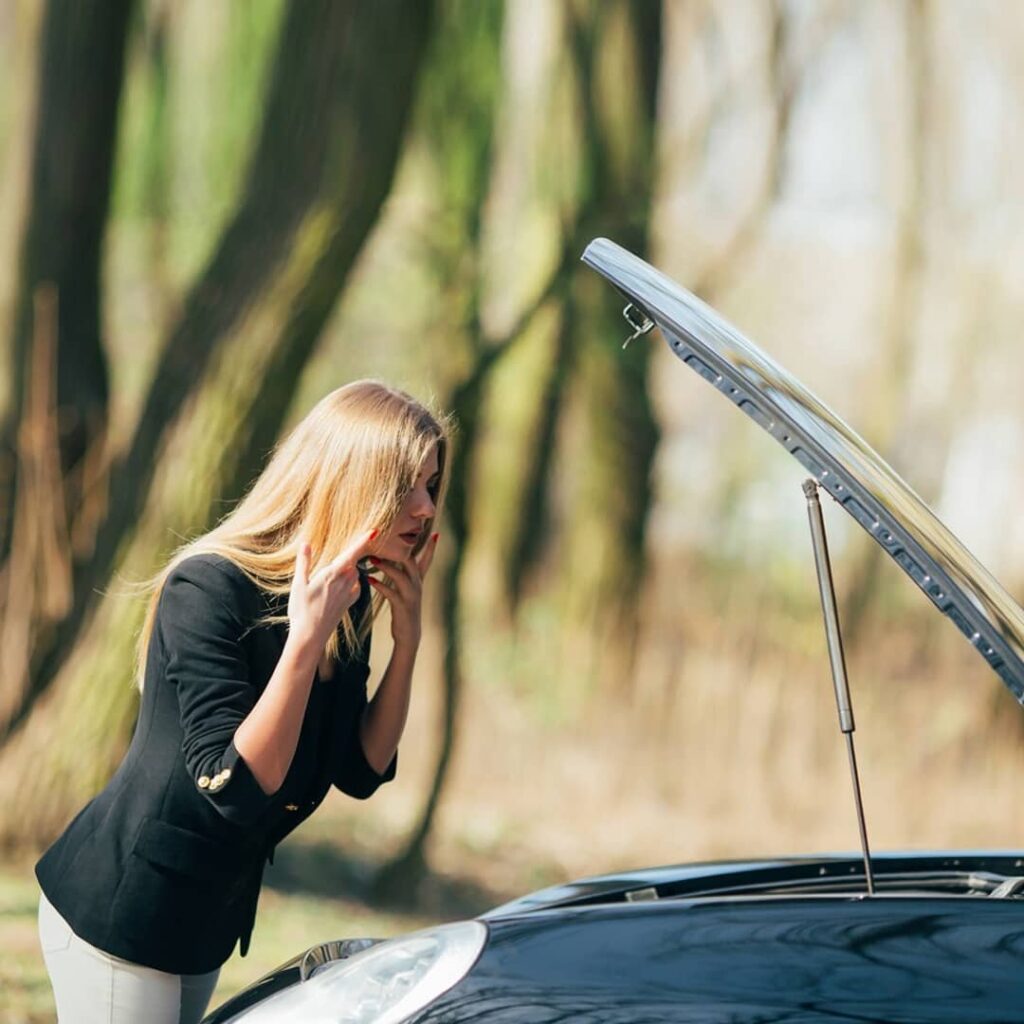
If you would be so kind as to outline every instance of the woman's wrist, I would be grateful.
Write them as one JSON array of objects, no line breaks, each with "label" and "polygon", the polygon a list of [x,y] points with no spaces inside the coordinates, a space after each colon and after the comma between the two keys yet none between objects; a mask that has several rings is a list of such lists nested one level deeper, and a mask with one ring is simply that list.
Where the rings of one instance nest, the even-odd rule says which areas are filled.
[{"label": "woman's wrist", "polygon": [[414,637],[404,636],[394,639],[391,661],[407,665],[411,667],[415,661],[418,650],[420,637],[418,635]]},{"label": "woman's wrist", "polygon": [[311,634],[289,631],[282,654],[282,658],[288,658],[296,668],[313,675],[323,652],[323,645]]}]

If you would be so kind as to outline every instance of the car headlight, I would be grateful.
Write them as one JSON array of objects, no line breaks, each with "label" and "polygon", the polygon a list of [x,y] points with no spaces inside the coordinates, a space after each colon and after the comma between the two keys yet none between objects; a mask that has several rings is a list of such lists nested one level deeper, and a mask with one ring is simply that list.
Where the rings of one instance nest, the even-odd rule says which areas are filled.
[{"label": "car headlight", "polygon": [[437,927],[384,942],[343,960],[319,966],[307,980],[275,994],[263,1002],[232,1019],[232,1024],[259,1024],[396,1024],[424,1008],[463,978],[475,962],[486,941],[487,929],[480,921],[465,921]]}]

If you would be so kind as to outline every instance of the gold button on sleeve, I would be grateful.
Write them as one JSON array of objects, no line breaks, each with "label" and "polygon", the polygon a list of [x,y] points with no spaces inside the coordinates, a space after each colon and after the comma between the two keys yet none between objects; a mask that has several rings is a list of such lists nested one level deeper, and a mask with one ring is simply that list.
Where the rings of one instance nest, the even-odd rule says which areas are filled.
[{"label": "gold button on sleeve", "polygon": [[209,776],[203,775],[198,778],[197,784],[200,789],[207,789],[211,784],[211,780]]}]

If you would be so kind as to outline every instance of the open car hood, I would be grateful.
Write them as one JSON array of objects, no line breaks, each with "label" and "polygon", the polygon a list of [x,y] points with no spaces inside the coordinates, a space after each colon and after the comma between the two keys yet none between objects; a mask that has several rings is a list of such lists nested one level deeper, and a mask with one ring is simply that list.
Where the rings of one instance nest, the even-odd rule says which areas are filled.
[{"label": "open car hood", "polygon": [[636,256],[607,239],[593,240],[581,259],[615,285],[636,309],[628,311],[631,324],[645,330],[649,320],[660,329],[673,353],[726,396],[788,450],[803,465],[825,491],[852,516],[958,628],[1004,682],[1019,702],[1024,703],[1024,612],[993,577],[874,450],[802,384],[704,302]]}]

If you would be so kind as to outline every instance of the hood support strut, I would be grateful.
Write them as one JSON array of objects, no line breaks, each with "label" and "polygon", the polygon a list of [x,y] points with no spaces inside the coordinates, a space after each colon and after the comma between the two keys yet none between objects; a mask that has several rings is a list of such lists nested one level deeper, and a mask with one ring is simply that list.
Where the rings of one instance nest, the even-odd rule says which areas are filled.
[{"label": "hood support strut", "polygon": [[808,478],[802,485],[807,502],[809,520],[821,601],[840,727],[845,736],[864,861],[868,895],[874,895],[874,881],[853,738],[855,726],[826,537],[824,522],[818,495],[818,483]]}]

